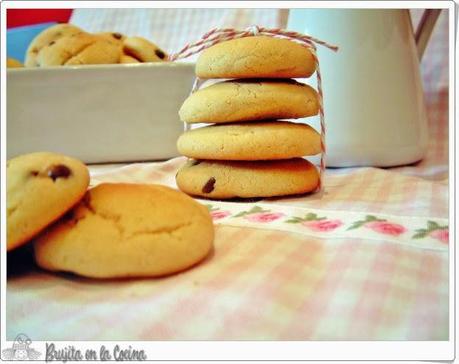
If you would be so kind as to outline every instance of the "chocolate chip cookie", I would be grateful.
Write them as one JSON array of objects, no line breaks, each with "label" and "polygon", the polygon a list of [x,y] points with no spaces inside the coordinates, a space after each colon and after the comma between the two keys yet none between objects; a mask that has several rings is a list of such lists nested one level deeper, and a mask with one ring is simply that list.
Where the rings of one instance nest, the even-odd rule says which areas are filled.
[{"label": "chocolate chip cookie", "polygon": [[274,161],[227,161],[193,160],[188,161],[178,172],[176,176],[176,181],[179,188],[190,195],[199,196],[215,199],[248,198],[281,196],[306,193],[313,191],[318,187],[319,177],[317,169],[307,160],[299,158]]},{"label": "chocolate chip cookie", "polygon": [[51,42],[40,50],[36,58],[36,63],[38,67],[42,67],[66,65],[108,64],[119,63],[122,52],[122,42],[110,39],[109,37],[98,36],[86,33],[79,33],[69,36],[63,36]]},{"label": "chocolate chip cookie", "polygon": [[39,152],[16,157],[7,161],[7,251],[11,250],[25,243],[47,226],[61,216],[82,198],[89,184],[89,175],[87,167],[81,161],[62,155],[53,153]]},{"label": "chocolate chip cookie", "polygon": [[39,67],[40,65],[37,60],[38,55],[43,48],[48,46],[59,39],[63,37],[70,37],[79,34],[84,33],[83,30],[73,25],[65,23],[66,24],[58,24],[50,27],[46,29],[40,33],[33,39],[28,48],[26,52],[25,62],[24,63],[26,67]]},{"label": "chocolate chip cookie", "polygon": [[166,61],[168,57],[166,53],[153,43],[144,38],[140,37],[127,37],[123,42],[123,50],[124,54],[133,58],[141,62],[157,62]]}]

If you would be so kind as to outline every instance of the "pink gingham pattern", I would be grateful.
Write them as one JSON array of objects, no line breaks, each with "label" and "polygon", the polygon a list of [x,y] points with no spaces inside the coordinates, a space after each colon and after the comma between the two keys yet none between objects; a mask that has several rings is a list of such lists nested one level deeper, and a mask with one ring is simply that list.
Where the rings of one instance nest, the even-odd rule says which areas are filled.
[{"label": "pink gingham pattern", "polygon": [[[56,275],[29,267],[13,270],[8,277],[6,315],[7,338],[11,340],[20,332],[26,332],[34,340],[403,340],[448,340],[448,245],[444,242],[445,234],[430,232],[428,238],[434,249],[422,246],[423,239],[414,239],[413,234],[429,227],[429,221],[435,221],[440,228],[448,224],[448,126],[447,51],[447,16],[443,12],[421,65],[429,119],[430,146],[428,156],[417,165],[395,168],[351,168],[327,171],[324,195],[263,200],[246,204],[199,200],[212,211],[216,225],[215,251],[205,261],[188,271],[165,278],[99,282],[67,275]],[[174,175],[184,159],[178,158],[165,162],[91,168],[91,185],[106,182],[160,183],[175,186]],[[170,20],[193,25],[189,35],[182,29],[171,32],[171,49],[177,49],[193,39],[192,34],[201,34],[215,26],[245,27],[254,23],[272,27],[283,27],[270,10],[262,13],[273,21],[251,20],[244,24],[221,24],[227,19],[245,18],[251,11],[217,9],[213,12],[197,9]],[[94,17],[91,31],[116,30],[137,34],[143,25],[136,23],[132,32],[116,27],[104,22],[103,14],[86,12],[86,19],[82,12],[74,16],[81,26],[91,24],[88,14]],[[390,230],[396,235],[377,233],[381,226],[369,225],[347,230],[354,222],[363,221],[369,214],[394,225]],[[293,219],[310,216],[325,217],[330,221],[323,229],[340,229],[350,234],[338,237],[317,230],[317,223]],[[235,215],[252,210],[255,205],[270,212],[270,217],[247,219],[251,214]],[[8,256],[9,268],[22,261],[16,257],[25,251]],[[169,9],[158,14],[157,24],[164,24],[164,20]],[[294,230],[281,228],[288,225]],[[368,235],[358,235],[367,230]]]},{"label": "pink gingham pattern", "polygon": [[215,253],[200,265],[184,273],[160,279],[98,282],[80,278],[60,276],[37,271],[9,278],[7,302],[7,336],[12,340],[17,332],[26,332],[36,340],[247,340],[251,339],[292,340],[320,339],[379,340],[439,340],[447,338],[448,316],[447,252],[421,250],[383,242],[376,245],[369,244],[363,239],[316,239],[276,230],[264,230],[218,225],[216,229]]}]

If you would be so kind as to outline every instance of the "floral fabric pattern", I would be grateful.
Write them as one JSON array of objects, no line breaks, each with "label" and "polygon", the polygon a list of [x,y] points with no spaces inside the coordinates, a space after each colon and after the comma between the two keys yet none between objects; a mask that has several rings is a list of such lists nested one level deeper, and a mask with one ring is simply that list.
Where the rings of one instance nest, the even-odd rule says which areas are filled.
[{"label": "floral fabric pattern", "polygon": [[212,207],[212,205],[206,205],[206,206],[208,209],[213,220],[218,220],[222,219],[231,215],[231,212],[222,210],[218,209],[220,208]]},{"label": "floral fabric pattern", "polygon": [[299,223],[313,231],[320,232],[332,231],[339,227],[343,225],[342,221],[338,219],[331,220],[324,217],[318,217],[318,215],[314,213],[307,213],[304,218],[294,216],[285,222],[288,223]]},{"label": "floral fabric pattern", "polygon": [[254,206],[253,208],[247,211],[243,211],[235,215],[235,217],[244,217],[244,219],[254,222],[263,223],[271,222],[276,220],[284,216],[284,214],[282,213],[273,213],[269,211],[271,210],[265,210],[258,206]]},{"label": "floral fabric pattern", "polygon": [[413,239],[421,239],[429,236],[442,242],[447,244],[449,241],[449,231],[447,225],[441,226],[437,222],[429,220],[425,229],[416,229],[416,233],[413,237]]},{"label": "floral fabric pattern", "polygon": [[354,222],[347,230],[358,229],[356,228],[364,227],[369,228],[379,233],[388,235],[397,236],[402,234],[406,232],[406,228],[399,224],[389,222],[385,219],[380,219],[373,215],[367,215],[365,219]]},{"label": "floral fabric pattern", "polygon": [[[352,237],[371,240],[384,240],[426,248],[440,249],[449,243],[449,229],[448,224],[441,221],[426,220],[420,217],[409,217],[387,216],[368,214],[348,213],[344,211],[324,211],[320,213],[309,211],[301,214],[293,213],[292,208],[284,209],[280,206],[264,205],[256,204],[247,209],[247,204],[242,204],[223,202],[207,205],[214,222],[231,225],[270,228],[279,230],[292,231],[308,235],[322,237]],[[302,207],[296,210],[304,210]]]}]

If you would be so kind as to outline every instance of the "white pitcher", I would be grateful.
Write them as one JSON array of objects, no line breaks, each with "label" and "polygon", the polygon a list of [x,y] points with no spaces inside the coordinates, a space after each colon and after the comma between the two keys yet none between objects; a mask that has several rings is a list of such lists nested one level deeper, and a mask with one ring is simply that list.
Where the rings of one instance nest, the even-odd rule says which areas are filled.
[{"label": "white pitcher", "polygon": [[[318,53],[323,83],[325,113],[327,129],[326,139],[327,147],[327,165],[331,167],[364,166],[394,166],[412,163],[422,159],[427,150],[427,129],[426,114],[419,68],[418,50],[413,32],[409,10],[385,9],[291,9],[287,29],[310,35],[340,47],[336,53],[319,46]],[[422,19],[416,37],[421,55],[434,24],[439,14],[439,10],[429,10]],[[311,124],[318,128],[318,121],[316,117]],[[303,122],[311,123],[311,119],[304,119]]]}]

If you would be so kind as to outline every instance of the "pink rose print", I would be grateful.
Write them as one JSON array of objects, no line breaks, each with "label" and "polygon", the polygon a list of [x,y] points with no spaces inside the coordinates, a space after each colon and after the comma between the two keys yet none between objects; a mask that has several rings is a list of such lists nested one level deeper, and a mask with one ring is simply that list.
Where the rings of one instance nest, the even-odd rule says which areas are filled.
[{"label": "pink rose print", "polygon": [[371,229],[376,232],[387,235],[398,236],[406,232],[407,230],[405,227],[399,224],[389,222],[385,219],[379,218],[373,215],[367,215],[364,220],[355,221],[347,230],[358,229],[356,228],[366,227]]},{"label": "pink rose print", "polygon": [[221,211],[217,210],[215,211],[211,211],[210,214],[213,220],[217,220],[222,219],[230,215],[231,215],[231,213],[227,211]]},{"label": "pink rose print", "polygon": [[440,230],[435,230],[430,233],[430,235],[431,237],[436,239],[443,243],[447,244],[449,241],[449,233],[448,229],[438,229]]},{"label": "pink rose print", "polygon": [[422,239],[428,237],[430,237],[439,241],[444,244],[448,244],[449,240],[449,225],[440,225],[437,221],[428,220],[426,224],[426,228],[415,229],[415,234],[411,237],[414,239]]},{"label": "pink rose print", "polygon": [[264,223],[271,222],[280,218],[285,215],[282,213],[260,212],[262,213],[259,213],[247,214],[244,218],[252,222]]},{"label": "pink rose print", "polygon": [[369,228],[370,228],[375,231],[382,234],[390,235],[394,236],[398,236],[406,232],[406,228],[401,225],[384,221],[374,221],[366,224],[364,225]]},{"label": "pink rose print", "polygon": [[266,223],[271,222],[278,219],[285,215],[282,213],[274,213],[269,210],[261,208],[260,206],[253,206],[250,210],[246,211],[241,211],[233,217],[242,217],[247,220],[252,222],[261,223]]},{"label": "pink rose print", "polygon": [[343,225],[342,221],[338,220],[315,220],[311,221],[306,221],[302,223],[305,226],[314,231],[319,232],[326,232],[334,230],[339,227]]}]

